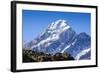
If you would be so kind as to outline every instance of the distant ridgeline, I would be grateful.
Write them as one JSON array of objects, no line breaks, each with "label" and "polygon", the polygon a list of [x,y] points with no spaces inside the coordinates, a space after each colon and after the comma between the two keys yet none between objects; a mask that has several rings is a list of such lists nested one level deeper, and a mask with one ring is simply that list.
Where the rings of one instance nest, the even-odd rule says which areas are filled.
[{"label": "distant ridgeline", "polygon": [[23,62],[31,62],[46,61],[55,61],[70,60],[84,60],[84,59],[86,60],[91,59],[91,37],[84,32],[82,32],[79,34],[76,33],[69,25],[66,21],[67,20],[58,20],[54,22],[49,25],[42,34],[35,39],[29,42],[24,44],[23,47]]}]

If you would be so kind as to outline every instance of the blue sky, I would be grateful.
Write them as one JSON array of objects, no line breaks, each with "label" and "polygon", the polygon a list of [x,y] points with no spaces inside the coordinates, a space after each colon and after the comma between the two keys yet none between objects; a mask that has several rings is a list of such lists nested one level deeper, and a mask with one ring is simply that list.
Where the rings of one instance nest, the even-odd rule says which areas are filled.
[{"label": "blue sky", "polygon": [[90,26],[91,22],[90,24],[91,20],[90,21],[91,17],[91,14],[89,13],[83,13],[69,12],[60,12],[46,11],[42,11],[28,10],[23,10],[22,13],[22,18],[23,32],[23,39],[24,41],[28,41],[32,40],[38,36],[41,32],[43,32],[46,27],[53,22],[57,20],[62,19],[66,20],[68,23],[73,29],[74,30],[78,33],[85,32],[90,35]]}]

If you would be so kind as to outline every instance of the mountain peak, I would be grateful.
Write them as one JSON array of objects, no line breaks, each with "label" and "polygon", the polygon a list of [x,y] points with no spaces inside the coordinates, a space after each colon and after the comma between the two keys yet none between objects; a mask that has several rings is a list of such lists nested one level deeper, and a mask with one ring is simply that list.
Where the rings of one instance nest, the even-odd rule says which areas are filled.
[{"label": "mountain peak", "polygon": [[79,34],[78,37],[79,38],[88,38],[86,37],[90,38],[90,36],[84,32],[83,32]]},{"label": "mountain peak", "polygon": [[[48,26],[42,34],[39,34],[41,35],[27,44],[24,45],[26,45],[25,47],[32,50],[33,51],[38,52],[42,52],[47,54],[51,54],[53,55],[60,52],[61,53],[67,52],[68,53],[75,58],[77,56],[78,56],[78,60],[81,55],[83,58],[83,55],[90,51],[91,50],[86,50],[86,49],[90,48],[91,44],[91,37],[84,32],[82,32],[78,34],[69,26],[67,21],[65,20],[60,19],[60,20],[55,21]],[[89,56],[90,58],[90,53]],[[85,50],[85,53],[84,52]],[[87,60],[87,57],[86,58]]]},{"label": "mountain peak", "polygon": [[51,22],[51,26],[50,24],[48,28],[50,30],[60,29],[61,27],[61,29],[65,27],[71,28],[70,27],[66,21],[67,20],[65,20],[60,19],[56,21],[52,23]]}]

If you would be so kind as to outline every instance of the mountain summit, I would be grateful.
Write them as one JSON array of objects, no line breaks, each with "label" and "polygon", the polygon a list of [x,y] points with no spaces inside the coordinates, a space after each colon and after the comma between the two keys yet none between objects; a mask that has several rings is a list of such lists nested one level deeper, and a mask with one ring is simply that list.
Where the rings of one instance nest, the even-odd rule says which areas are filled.
[{"label": "mountain summit", "polygon": [[[71,27],[65,22],[67,21],[64,20],[58,20],[49,25],[48,29],[51,30],[63,29],[67,29]],[[65,28],[66,27],[68,28]]]},{"label": "mountain summit", "polygon": [[[62,53],[66,52],[68,53],[76,59],[90,59],[90,47],[91,43],[90,45],[91,39],[89,35],[88,35],[84,32],[83,32],[79,34],[76,33],[69,25],[66,21],[67,20],[58,20],[56,21],[51,23],[45,30],[42,34],[35,39],[31,41],[30,42],[25,44],[24,46],[25,50],[26,48],[36,52],[42,52],[44,53],[53,55],[57,53]],[[87,58],[87,53],[89,53],[88,56]],[[86,58],[85,56],[86,53]],[[82,57],[83,56],[85,57]]]}]

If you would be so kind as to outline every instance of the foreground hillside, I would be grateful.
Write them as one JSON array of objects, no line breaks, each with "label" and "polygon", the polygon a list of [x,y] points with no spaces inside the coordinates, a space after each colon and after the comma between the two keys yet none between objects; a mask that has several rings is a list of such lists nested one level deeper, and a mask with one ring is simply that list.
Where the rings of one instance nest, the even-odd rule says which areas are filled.
[{"label": "foreground hillside", "polygon": [[42,52],[37,53],[30,50],[25,50],[24,48],[23,53],[23,62],[39,62],[52,61],[64,61],[73,60],[75,59],[72,57],[70,57],[72,56],[66,53],[57,53],[53,55],[49,54],[45,54]]}]

